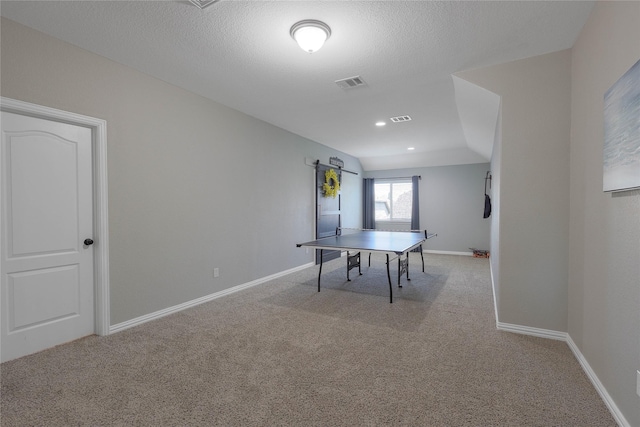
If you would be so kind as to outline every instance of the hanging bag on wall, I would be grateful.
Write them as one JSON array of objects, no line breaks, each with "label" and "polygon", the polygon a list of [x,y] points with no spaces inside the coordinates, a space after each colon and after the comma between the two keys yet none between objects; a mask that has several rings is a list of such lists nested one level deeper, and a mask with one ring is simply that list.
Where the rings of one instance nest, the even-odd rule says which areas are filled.
[{"label": "hanging bag on wall", "polygon": [[488,218],[491,214],[491,201],[490,197],[487,193],[487,180],[489,180],[489,185],[491,189],[491,180],[492,178],[490,174],[490,171],[488,171],[485,178],[485,199],[484,214],[483,218]]},{"label": "hanging bag on wall", "polygon": [[486,194],[485,195],[485,201],[484,214],[483,218],[488,218],[491,214],[491,203],[490,196]]}]

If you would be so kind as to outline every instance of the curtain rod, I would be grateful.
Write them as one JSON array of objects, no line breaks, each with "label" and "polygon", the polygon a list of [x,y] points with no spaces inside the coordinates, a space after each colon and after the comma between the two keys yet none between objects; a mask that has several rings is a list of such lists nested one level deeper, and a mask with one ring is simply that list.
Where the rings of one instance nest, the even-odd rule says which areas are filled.
[{"label": "curtain rod", "polygon": [[[411,176],[407,177],[380,177],[376,178],[374,177],[371,179],[378,179],[382,180],[387,179],[410,179],[413,177]],[[418,175],[418,178],[421,179],[421,177],[422,176]]]}]

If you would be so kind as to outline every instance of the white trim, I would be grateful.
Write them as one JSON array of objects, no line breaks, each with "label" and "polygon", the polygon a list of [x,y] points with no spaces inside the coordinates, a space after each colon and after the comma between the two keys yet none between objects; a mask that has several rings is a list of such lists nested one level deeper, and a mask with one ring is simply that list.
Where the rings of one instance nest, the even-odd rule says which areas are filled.
[{"label": "white trim", "polygon": [[110,315],[109,270],[108,217],[107,150],[106,121],[99,119],[25,102],[4,97],[0,97],[0,106],[2,111],[10,112],[28,116],[57,121],[90,128],[92,129],[93,147],[94,215],[94,274],[94,293],[95,309],[94,332],[99,335],[105,335],[109,334]]},{"label": "white trim", "polygon": [[566,342],[603,401],[619,426],[624,427],[632,427],[631,426],[608,393],[605,387],[600,381],[597,376],[568,333],[564,332],[535,328],[512,324],[497,322],[497,329],[509,332],[535,336],[550,339],[558,340]]},{"label": "white trim", "polygon": [[497,322],[497,329],[500,330],[527,335],[535,336],[545,338],[557,340],[566,341],[568,334],[565,332],[543,329],[507,323]]},{"label": "white trim", "polygon": [[494,277],[493,270],[493,263],[489,262],[492,290],[494,305],[495,316],[496,326],[499,330],[498,326],[499,324],[499,318],[497,300],[496,290]]},{"label": "white trim", "polygon": [[611,413],[618,425],[622,427],[632,427],[626,419],[613,400],[602,383],[600,381],[595,373],[570,336],[567,334],[567,343],[576,358],[589,378],[598,393]]},{"label": "white trim", "polygon": [[449,255],[469,256],[473,256],[473,252],[462,252],[450,251],[430,250],[423,250],[424,253],[438,254]]},{"label": "white trim", "polygon": [[[523,326],[514,324],[497,322],[497,329],[509,332],[563,341],[567,343],[574,355],[589,378],[607,407],[618,424],[622,427],[631,427],[601,382],[569,335],[565,332]],[[114,325],[110,328],[109,333],[116,333],[142,324],[213,300],[240,291],[259,285],[280,277],[314,266],[313,261],[300,266],[215,293],[133,319]]]},{"label": "white trim", "polygon": [[231,294],[259,285],[283,276],[314,266],[313,261],[303,265],[249,282],[192,300],[145,315],[111,326],[109,333],[119,332],[142,324],[154,320],[176,313],[181,311],[213,300]]}]

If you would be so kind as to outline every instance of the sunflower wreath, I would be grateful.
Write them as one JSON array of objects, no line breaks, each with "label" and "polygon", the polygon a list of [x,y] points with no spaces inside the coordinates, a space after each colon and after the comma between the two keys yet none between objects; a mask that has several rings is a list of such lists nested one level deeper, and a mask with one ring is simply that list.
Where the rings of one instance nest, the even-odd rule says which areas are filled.
[{"label": "sunflower wreath", "polygon": [[323,192],[325,197],[330,197],[335,198],[340,190],[340,185],[336,171],[333,169],[327,169],[325,172],[325,182],[323,185]]}]

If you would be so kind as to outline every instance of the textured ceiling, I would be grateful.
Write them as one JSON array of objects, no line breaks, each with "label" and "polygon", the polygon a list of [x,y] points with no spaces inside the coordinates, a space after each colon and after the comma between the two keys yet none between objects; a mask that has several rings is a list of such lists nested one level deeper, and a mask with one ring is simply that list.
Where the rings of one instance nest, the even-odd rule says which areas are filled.
[{"label": "textured ceiling", "polygon": [[[462,128],[456,99],[471,99],[477,91],[460,83],[455,94],[452,73],[570,48],[589,15],[593,2],[559,1],[245,1],[221,0],[203,10],[186,1],[1,1],[0,11],[3,16],[191,91],[302,136],[358,157],[366,170],[487,162],[487,150],[464,137],[479,126],[468,101],[463,111],[473,124]],[[304,53],[289,36],[290,26],[302,19],[320,19],[329,25],[333,33],[323,48],[314,54]],[[341,90],[334,81],[358,75],[368,83],[364,88]],[[411,115],[411,122],[391,123],[389,117]],[[384,128],[373,125],[378,120],[388,121]]]}]

